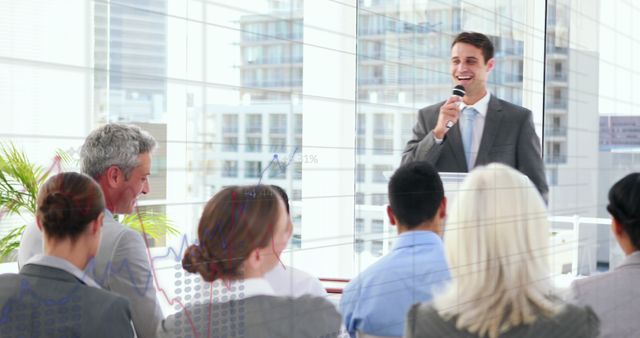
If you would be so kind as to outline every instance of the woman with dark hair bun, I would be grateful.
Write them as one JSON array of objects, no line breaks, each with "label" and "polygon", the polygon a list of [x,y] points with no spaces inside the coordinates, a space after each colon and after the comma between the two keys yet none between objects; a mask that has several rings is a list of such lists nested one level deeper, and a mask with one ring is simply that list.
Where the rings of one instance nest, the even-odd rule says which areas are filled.
[{"label": "woman with dark hair bun", "polygon": [[601,327],[602,337],[640,337],[640,322],[637,318],[640,308],[640,289],[638,285],[640,278],[640,173],[632,173],[615,183],[610,190],[608,196],[609,202],[607,209],[612,217],[611,228],[614,237],[626,256],[622,262],[611,271],[587,278],[576,280],[572,286],[574,296],[579,303],[590,305],[601,320]]},{"label": "woman with dark hair bun", "polygon": [[218,193],[205,205],[198,227],[198,244],[189,246],[181,263],[186,271],[199,274],[208,284],[203,289],[211,291],[210,297],[206,297],[203,303],[196,301],[181,311],[167,318],[159,328],[158,336],[167,337],[192,336],[229,337],[336,337],[339,333],[340,317],[334,306],[324,298],[308,296],[296,298],[275,296],[273,289],[264,278],[264,274],[279,264],[279,256],[286,247],[292,231],[292,224],[282,199],[276,191],[265,185],[251,186],[234,186],[225,188]]},{"label": "woman with dark hair bun", "polygon": [[44,255],[38,255],[27,261],[18,274],[5,274],[0,276],[0,337],[6,337],[134,337],[129,305],[126,299],[101,289],[99,285],[83,272],[89,262],[95,255],[99,247],[105,204],[103,194],[95,181],[84,174],[69,172],[56,175],[48,179],[40,189],[37,199],[36,223],[44,235]]}]

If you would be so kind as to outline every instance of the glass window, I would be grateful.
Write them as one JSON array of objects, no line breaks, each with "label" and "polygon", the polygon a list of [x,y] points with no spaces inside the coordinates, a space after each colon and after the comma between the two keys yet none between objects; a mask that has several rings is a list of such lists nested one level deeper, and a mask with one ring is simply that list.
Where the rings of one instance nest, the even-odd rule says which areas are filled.
[{"label": "glass window", "polygon": [[365,231],[365,220],[362,218],[356,218],[355,223],[355,231],[356,235],[361,234],[363,234]]},{"label": "glass window", "polygon": [[301,134],[303,129],[302,118],[302,114],[295,114],[294,117],[294,132],[297,134]]},{"label": "glass window", "polygon": [[262,116],[259,114],[249,114],[248,116],[247,114],[246,128],[246,132],[249,133],[262,133]]},{"label": "glass window", "polygon": [[357,192],[355,195],[355,204],[361,205],[365,204],[365,194],[361,192]]},{"label": "glass window", "polygon": [[234,178],[238,176],[238,162],[236,161],[224,161],[223,164],[223,168],[222,177]]},{"label": "glass window", "polygon": [[290,199],[294,201],[298,201],[302,200],[302,191],[299,189],[294,189],[292,192],[291,198]]},{"label": "glass window", "polygon": [[292,176],[294,180],[301,180],[302,178],[302,163],[300,162],[294,162],[293,165]]},{"label": "glass window", "polygon": [[224,116],[223,114],[223,128],[222,128],[224,133],[237,133],[238,131],[238,116],[236,115],[225,114]]},{"label": "glass window", "polygon": [[376,234],[380,234],[383,233],[384,222],[381,220],[379,220],[375,219],[377,220],[372,220],[371,225],[371,229],[372,233]]},{"label": "glass window", "polygon": [[287,116],[284,114],[271,114],[270,117],[270,133],[285,134],[286,134],[287,130]]},{"label": "glass window", "polygon": [[223,139],[222,150],[226,152],[237,152],[238,150],[238,139],[237,137],[233,137],[225,136]]},{"label": "glass window", "polygon": [[245,164],[245,178],[260,178],[262,173],[262,163],[259,161],[246,161]]},{"label": "glass window", "polygon": [[374,257],[378,257],[382,256],[383,252],[383,241],[379,240],[374,240],[372,241],[371,242],[371,247],[370,251],[371,253]]},{"label": "glass window", "polygon": [[364,155],[366,152],[366,141],[365,137],[358,136],[356,140],[356,153],[359,155]]},{"label": "glass window", "polygon": [[246,152],[261,152],[262,150],[261,137],[247,137],[245,146]]},{"label": "glass window", "polygon": [[286,138],[282,137],[271,137],[270,140],[270,151],[273,153],[282,153],[287,151],[286,146]]},{"label": "glass window", "polygon": [[375,137],[374,140],[373,153],[377,155],[392,155],[393,153],[393,140],[388,138],[383,138]]},{"label": "glass window", "polygon": [[360,253],[364,252],[365,248],[365,242],[363,239],[357,238],[355,240],[354,249],[356,253]]},{"label": "glass window", "polygon": [[[606,190],[625,173],[640,171],[640,121],[636,100],[619,98],[620,87],[633,92],[640,80],[639,73],[629,69],[640,46],[633,34],[638,10],[632,1],[587,1],[549,0],[542,3],[534,0],[458,1],[361,1],[357,10],[343,4],[292,0],[269,0],[198,2],[173,2],[158,0],[150,3],[80,2],[75,6],[26,1],[20,3],[20,21],[14,18],[16,8],[0,5],[0,41],[12,48],[0,48],[0,57],[15,61],[0,63],[0,104],[3,113],[0,134],[26,152],[29,159],[48,169],[57,148],[76,156],[84,138],[94,127],[109,122],[136,123],[156,137],[160,146],[154,155],[149,194],[139,199],[142,206],[165,213],[191,243],[203,204],[184,201],[205,201],[222,186],[276,182],[292,194],[293,247],[306,247],[302,241],[352,235],[350,226],[384,218],[388,174],[396,168],[416,121],[417,111],[450,97],[452,82],[449,63],[451,38],[461,31],[482,31],[495,41],[496,68],[489,76],[490,93],[531,110],[542,141],[548,180],[551,185],[549,209],[553,216],[577,215],[583,218],[606,218]],[[365,258],[386,253],[388,240],[380,238],[356,238],[355,249],[363,259],[345,260],[334,251],[322,251],[323,264],[315,264],[311,256],[299,261],[294,252],[282,256],[329,276],[350,278],[376,260]],[[151,244],[179,250],[183,236],[162,235]],[[8,218],[0,219],[0,236],[12,229]],[[326,47],[304,40],[308,28]],[[314,213],[337,209],[328,223]],[[325,20],[342,15],[358,15],[350,20]],[[280,166],[269,166],[275,154],[279,155]],[[325,196],[353,196],[338,202]],[[594,257],[608,257],[601,245]],[[539,10],[546,7],[547,23]],[[302,200],[302,187],[310,198]]]},{"label": "glass window", "polygon": [[364,135],[365,135],[366,129],[366,115],[362,114],[358,114],[357,117],[356,121],[357,125],[357,135],[361,136]]},{"label": "glass window", "polygon": [[356,171],[356,182],[364,182],[365,180],[365,165],[363,164],[357,164]]},{"label": "glass window", "polygon": [[[356,131],[356,169],[359,164],[367,165],[371,172],[371,179],[355,184],[356,193],[361,192],[371,196],[370,204],[356,206],[356,217],[371,219],[383,217],[383,210],[374,207],[386,204],[387,180],[384,173],[391,173],[399,164],[403,149],[411,138],[418,110],[446,99],[451,95],[452,81],[450,73],[450,51],[452,39],[461,31],[478,31],[487,34],[495,43],[496,68],[489,76],[489,92],[516,104],[526,102],[534,114],[535,122],[541,130],[542,112],[542,100],[536,101],[531,96],[542,91],[543,78],[535,78],[542,75],[542,67],[537,75],[525,73],[528,62],[539,66],[544,58],[542,54],[534,55],[532,50],[541,50],[532,46],[544,42],[538,31],[544,31],[542,21],[536,25],[531,15],[534,1],[499,0],[491,3],[476,1],[444,1],[440,2],[418,1],[399,2],[395,5],[384,1],[378,6],[372,1],[364,1],[362,9],[358,11],[358,34]],[[356,270],[360,271],[370,264],[365,255]],[[385,249],[382,240],[374,245],[380,250]],[[371,156],[363,149],[368,146],[372,149]],[[373,48],[379,48],[381,54],[376,56]]]},{"label": "glass window", "polygon": [[392,166],[388,165],[374,165],[373,168],[373,182],[378,183],[383,183],[387,181],[387,180],[384,175],[386,175],[383,173],[390,172],[393,170]]},{"label": "glass window", "polygon": [[272,164],[269,168],[269,178],[274,179],[285,179],[286,177],[286,171],[287,173],[286,167],[279,164]]},{"label": "glass window", "polygon": [[376,205],[380,206],[388,204],[387,194],[373,194],[372,197],[372,205]]}]

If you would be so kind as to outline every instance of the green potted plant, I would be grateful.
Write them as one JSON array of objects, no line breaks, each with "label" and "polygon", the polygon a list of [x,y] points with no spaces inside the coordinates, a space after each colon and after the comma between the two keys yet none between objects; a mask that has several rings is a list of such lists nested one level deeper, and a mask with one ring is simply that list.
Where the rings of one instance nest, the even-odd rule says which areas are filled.
[{"label": "green potted plant", "polygon": [[[73,159],[64,151],[57,151],[56,162],[48,169],[30,162],[25,154],[11,143],[5,144],[0,142],[0,233],[7,233],[0,238],[0,261],[13,261],[23,232],[27,224],[31,223],[35,219],[37,194],[41,184],[45,182],[47,178],[59,170],[59,162],[72,163]],[[123,224],[141,232],[143,224],[145,234],[156,240],[167,234],[175,235],[180,233],[173,226],[172,222],[163,214],[147,210],[141,210],[135,214],[128,215],[120,220]]]}]

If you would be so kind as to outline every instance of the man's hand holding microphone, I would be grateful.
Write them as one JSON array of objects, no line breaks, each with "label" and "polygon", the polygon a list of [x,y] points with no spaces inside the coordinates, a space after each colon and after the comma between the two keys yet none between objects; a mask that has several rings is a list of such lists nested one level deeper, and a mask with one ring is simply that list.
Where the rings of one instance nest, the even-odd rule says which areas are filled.
[{"label": "man's hand holding microphone", "polygon": [[462,101],[462,97],[465,95],[465,88],[461,85],[456,85],[453,90],[453,94],[443,105],[440,109],[437,123],[433,131],[435,138],[442,140],[451,127],[459,120],[461,110],[460,107]]}]

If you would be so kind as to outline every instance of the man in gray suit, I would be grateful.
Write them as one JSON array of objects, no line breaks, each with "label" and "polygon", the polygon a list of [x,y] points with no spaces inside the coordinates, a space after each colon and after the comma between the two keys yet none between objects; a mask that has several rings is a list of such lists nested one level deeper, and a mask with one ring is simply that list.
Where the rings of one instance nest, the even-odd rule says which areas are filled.
[{"label": "man in gray suit", "polygon": [[413,137],[407,144],[402,157],[402,164],[413,161],[429,161],[439,172],[468,172],[476,166],[496,162],[503,163],[515,168],[529,177],[546,200],[548,191],[541,154],[540,141],[535,131],[531,111],[497,98],[487,90],[487,79],[495,64],[493,44],[484,34],[472,32],[463,32],[454,39],[451,49],[451,74],[453,82],[463,86],[466,91],[465,97],[453,96],[444,101],[419,110],[417,122],[413,130]]},{"label": "man in gray suit", "polygon": [[[85,271],[105,289],[116,293],[128,299],[131,305],[133,321],[138,338],[154,337],[156,328],[163,317],[157,298],[145,244],[141,234],[121,224],[114,219],[114,214],[133,214],[138,195],[149,192],[148,178],[151,170],[151,154],[156,146],[156,141],[151,135],[135,126],[111,123],[103,126],[90,133],[81,149],[81,171],[97,180],[104,194],[106,205],[100,248],[93,262],[89,263]],[[42,234],[34,224],[25,230],[19,249],[19,265],[24,266],[25,262],[35,255],[42,252]]]}]

